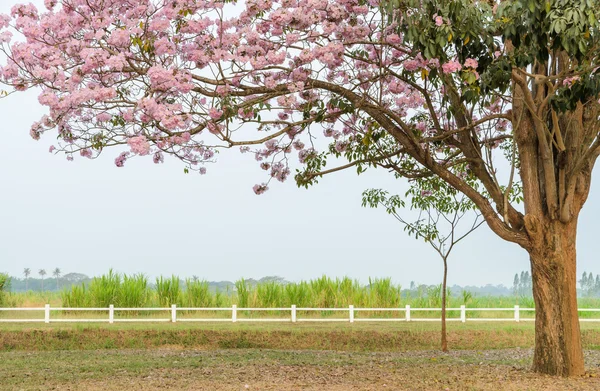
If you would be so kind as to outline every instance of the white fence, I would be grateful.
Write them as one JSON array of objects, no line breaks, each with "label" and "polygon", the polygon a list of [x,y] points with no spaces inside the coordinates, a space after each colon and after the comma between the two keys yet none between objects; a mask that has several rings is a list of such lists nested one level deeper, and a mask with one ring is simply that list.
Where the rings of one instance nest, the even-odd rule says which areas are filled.
[{"label": "white fence", "polygon": [[[48,303],[44,307],[32,308],[0,308],[0,313],[7,311],[44,311],[44,318],[21,318],[8,319],[0,318],[0,322],[41,322],[45,323],[58,322],[106,322],[110,324],[118,322],[246,322],[348,322],[388,322],[403,321],[407,322],[434,321],[440,321],[440,318],[411,317],[413,312],[427,311],[432,312],[441,312],[441,308],[411,308],[408,304],[403,308],[356,308],[352,305],[346,308],[298,308],[294,305],[284,308],[239,308],[235,305],[223,308],[202,308],[180,307],[173,305],[169,308],[115,308],[112,304],[107,308],[85,308],[51,307]],[[514,312],[514,317],[485,318],[469,317],[468,321],[534,321],[533,317],[521,318],[520,311],[534,312],[535,308],[521,308],[517,305],[512,308],[467,308],[463,305],[459,308],[447,308],[446,311],[460,311],[460,318],[447,318],[447,321],[456,321],[464,323],[467,321],[467,312],[486,312],[495,311]],[[83,319],[77,318],[51,318],[51,311],[72,312],[78,311],[93,312],[108,312],[108,317]],[[238,317],[239,310],[248,313],[254,311],[269,311],[290,312],[290,317],[270,318],[250,318]],[[115,313],[127,312],[130,316],[132,311],[138,313],[147,311],[156,312],[170,312],[170,318],[133,318],[115,317]],[[209,317],[199,318],[177,317],[178,311],[195,312],[229,312],[232,316],[224,318],[215,318]],[[310,317],[298,318],[298,311],[321,311],[346,312],[349,316],[328,318]],[[364,317],[355,317],[358,312],[402,312],[405,317],[384,318]],[[579,309],[580,312],[600,312],[600,309]],[[600,318],[584,318],[579,321],[600,321]]]}]

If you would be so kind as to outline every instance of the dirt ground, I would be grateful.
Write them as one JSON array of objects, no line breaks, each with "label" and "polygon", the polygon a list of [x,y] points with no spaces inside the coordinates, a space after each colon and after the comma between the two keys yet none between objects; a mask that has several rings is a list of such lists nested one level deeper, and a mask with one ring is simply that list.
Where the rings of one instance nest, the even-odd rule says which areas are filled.
[{"label": "dirt ground", "polygon": [[127,390],[161,391],[190,390],[224,391],[269,390],[293,391],[300,390],[329,391],[356,390],[491,390],[537,391],[578,390],[600,390],[600,351],[586,351],[586,363],[588,370],[586,376],[567,379],[536,375],[529,371],[532,349],[507,349],[483,351],[456,351],[446,354],[435,351],[427,351],[396,353],[366,353],[323,351],[242,350],[195,351],[173,348],[153,350],[127,350],[51,352],[14,352],[0,353],[0,390],[96,390],[100,391]]}]

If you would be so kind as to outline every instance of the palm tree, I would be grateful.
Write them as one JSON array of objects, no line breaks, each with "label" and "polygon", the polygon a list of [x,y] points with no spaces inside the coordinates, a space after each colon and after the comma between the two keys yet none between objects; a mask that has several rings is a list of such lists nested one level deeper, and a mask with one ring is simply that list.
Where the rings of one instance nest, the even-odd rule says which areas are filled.
[{"label": "palm tree", "polygon": [[41,289],[42,287],[42,293],[44,290],[44,277],[47,273],[45,269],[40,269],[38,272],[38,273],[42,278]]},{"label": "palm tree", "polygon": [[61,272],[60,268],[55,268],[53,272],[53,275],[56,279],[57,286],[57,290],[59,290],[59,277],[61,276]]},{"label": "palm tree", "polygon": [[26,282],[26,292],[28,289],[28,279],[31,273],[31,269],[29,268],[24,268],[23,274],[24,274]]},{"label": "palm tree", "polygon": [[193,281],[196,282],[199,280],[199,277],[195,275],[193,275],[192,278]]}]

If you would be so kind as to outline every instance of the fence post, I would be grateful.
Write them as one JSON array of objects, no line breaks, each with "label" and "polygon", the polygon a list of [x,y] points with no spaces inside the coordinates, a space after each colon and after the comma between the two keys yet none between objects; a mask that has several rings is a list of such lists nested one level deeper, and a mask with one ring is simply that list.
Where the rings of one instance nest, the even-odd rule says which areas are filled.
[{"label": "fence post", "polygon": [[177,321],[177,313],[176,304],[172,304],[171,309],[171,322],[174,323]]},{"label": "fence post", "polygon": [[292,305],[291,308],[291,319],[292,323],[296,323],[297,320],[296,305]]},{"label": "fence post", "polygon": [[410,305],[406,305],[405,310],[405,318],[408,323],[411,319],[410,309]]},{"label": "fence post", "polygon": [[50,306],[49,304],[45,304],[45,308],[44,309],[45,313],[45,317],[44,318],[45,323],[50,323]]},{"label": "fence post", "polygon": [[232,322],[234,322],[234,324],[237,320],[237,307],[234,303],[234,305],[232,305]]},{"label": "fence post", "polygon": [[350,323],[353,323],[354,321],[354,307],[353,305],[349,305],[349,319]]},{"label": "fence post", "polygon": [[516,322],[520,322],[520,314],[519,305],[515,305],[514,308],[514,318]]},{"label": "fence post", "polygon": [[465,305],[461,305],[460,310],[461,310],[460,315],[460,319],[462,323],[465,323],[466,321],[466,312]]},{"label": "fence post", "polygon": [[113,324],[114,322],[114,306],[115,305],[111,304],[109,306],[109,324]]}]

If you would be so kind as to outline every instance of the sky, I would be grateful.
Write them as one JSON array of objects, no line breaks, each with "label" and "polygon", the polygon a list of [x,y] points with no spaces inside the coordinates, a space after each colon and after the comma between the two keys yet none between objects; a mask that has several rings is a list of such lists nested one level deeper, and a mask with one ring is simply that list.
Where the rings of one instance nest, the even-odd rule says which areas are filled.
[{"label": "sky", "polygon": [[[39,142],[29,136],[29,127],[45,113],[34,90],[0,99],[0,131],[3,147],[0,153],[0,271],[19,277],[24,268],[52,270],[58,266],[63,273],[78,272],[97,276],[111,268],[124,273],[145,273],[151,277],[174,274],[183,277],[195,275],[210,281],[229,280],[277,275],[293,281],[318,277],[323,274],[333,277],[349,276],[365,283],[369,277],[390,277],[407,288],[411,281],[434,285],[441,281],[442,263],[438,255],[426,244],[407,235],[397,221],[380,209],[361,208],[361,195],[364,189],[382,188],[402,194],[407,183],[384,171],[373,171],[360,176],[349,170],[324,177],[319,184],[307,190],[297,188],[292,179],[284,183],[272,182],[270,190],[259,197],[253,193],[252,186],[267,179],[252,157],[231,151],[219,155],[218,163],[209,166],[207,175],[183,174],[183,164],[171,158],[161,165],[154,165],[149,158],[129,159],[124,168],[115,168],[114,159],[120,151],[108,150],[97,160],[77,159],[70,163],[64,156],[47,153],[56,133],[47,132]],[[511,285],[515,273],[530,268],[526,252],[516,245],[502,241],[484,225],[458,245],[449,262],[449,284],[468,285],[500,284]],[[600,190],[597,184],[600,175],[596,172],[591,194],[580,218],[578,244],[578,271],[600,272],[595,244],[600,205]],[[13,0],[1,0],[0,13],[8,12]]]}]

